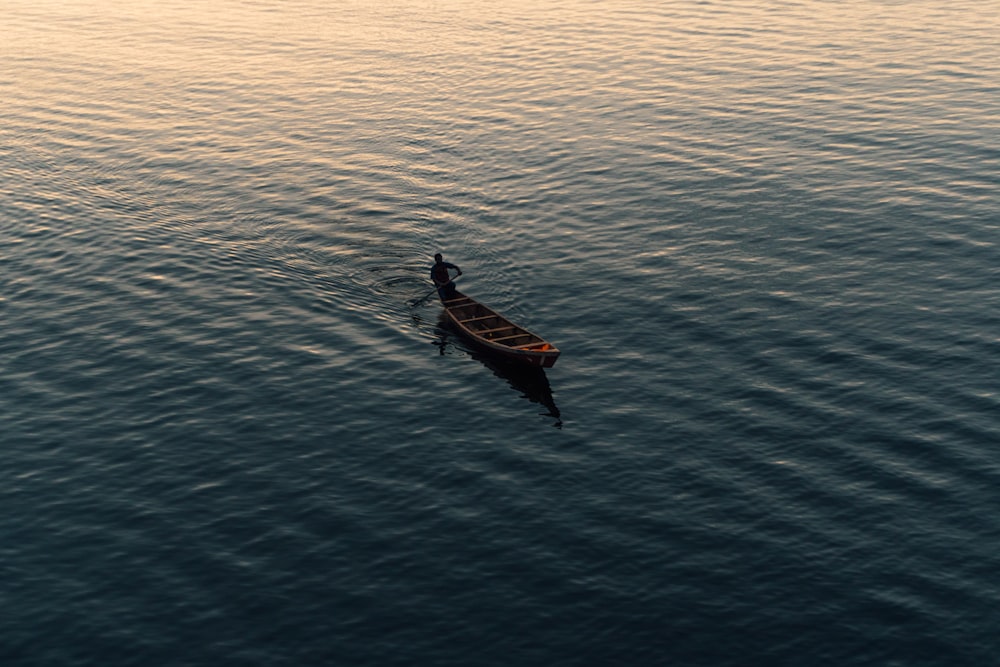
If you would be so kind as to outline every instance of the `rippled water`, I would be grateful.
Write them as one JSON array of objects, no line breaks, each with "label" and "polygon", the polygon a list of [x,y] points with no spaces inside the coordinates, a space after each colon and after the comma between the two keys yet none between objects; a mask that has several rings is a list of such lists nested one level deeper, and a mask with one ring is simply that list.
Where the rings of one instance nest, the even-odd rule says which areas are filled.
[{"label": "rippled water", "polygon": [[[990,665],[999,651],[1000,516],[1000,272],[1000,8],[988,2],[616,2],[153,2],[7,0],[0,16],[0,360],[0,472],[0,661],[6,665]],[[543,375],[521,374],[481,356],[444,328],[426,276],[435,251],[463,267],[462,289],[558,344],[563,357]]]}]

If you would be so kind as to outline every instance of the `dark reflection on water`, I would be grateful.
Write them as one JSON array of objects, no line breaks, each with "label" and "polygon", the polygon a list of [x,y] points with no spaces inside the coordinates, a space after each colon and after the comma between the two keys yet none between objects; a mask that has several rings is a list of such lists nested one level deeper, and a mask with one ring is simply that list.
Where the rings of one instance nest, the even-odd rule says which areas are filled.
[{"label": "dark reflection on water", "polygon": [[451,345],[460,349],[492,371],[494,375],[503,379],[524,398],[545,408],[549,412],[540,414],[556,419],[553,426],[562,429],[561,414],[555,402],[549,380],[543,368],[521,365],[490,353],[467,341],[447,319],[442,310],[435,331],[437,338],[434,342],[440,354],[444,354],[447,347]]}]

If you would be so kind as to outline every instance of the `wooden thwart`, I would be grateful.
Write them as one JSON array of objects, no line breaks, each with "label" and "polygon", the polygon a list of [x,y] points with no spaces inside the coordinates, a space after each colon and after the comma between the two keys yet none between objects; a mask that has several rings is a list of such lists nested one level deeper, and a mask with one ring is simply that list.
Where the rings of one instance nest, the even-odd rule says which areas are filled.
[{"label": "wooden thwart", "polygon": [[492,342],[499,342],[507,340],[511,340],[519,338],[526,336],[533,337],[533,334],[526,332],[515,334],[513,335],[487,339]]},{"label": "wooden thwart", "polygon": [[466,319],[460,319],[459,322],[466,323],[484,320],[489,319],[497,318],[498,316],[494,314],[490,314],[488,315],[474,317]]},{"label": "wooden thwart", "polygon": [[482,330],[476,330],[476,334],[483,335],[493,333],[500,331],[511,330],[517,328],[516,326],[512,325],[506,325],[501,327]]}]

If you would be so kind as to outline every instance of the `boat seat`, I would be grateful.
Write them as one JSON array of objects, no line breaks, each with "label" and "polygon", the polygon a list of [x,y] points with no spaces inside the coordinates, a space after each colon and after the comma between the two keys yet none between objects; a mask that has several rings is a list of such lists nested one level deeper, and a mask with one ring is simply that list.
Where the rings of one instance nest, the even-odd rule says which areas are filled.
[{"label": "boat seat", "polygon": [[490,315],[479,316],[466,319],[457,320],[461,323],[465,323],[483,320],[498,317],[496,314],[488,314]]},{"label": "boat seat", "polygon": [[501,331],[512,330],[516,329],[517,327],[513,325],[509,325],[505,326],[482,330],[476,330],[475,333],[480,335],[493,333]]},{"label": "boat seat", "polygon": [[[525,332],[523,333],[515,334],[513,335],[489,339],[492,342],[498,342],[507,340],[511,340],[527,336],[532,337],[533,334]],[[530,343],[533,344],[538,344],[536,343]]]}]

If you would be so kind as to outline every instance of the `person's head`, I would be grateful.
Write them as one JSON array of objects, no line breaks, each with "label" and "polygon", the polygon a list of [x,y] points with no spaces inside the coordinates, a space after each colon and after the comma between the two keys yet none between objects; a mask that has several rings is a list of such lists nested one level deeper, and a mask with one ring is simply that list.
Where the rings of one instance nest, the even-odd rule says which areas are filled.
[{"label": "person's head", "polygon": [[443,261],[443,257],[441,253],[435,253],[434,258],[435,262],[441,262]]}]

